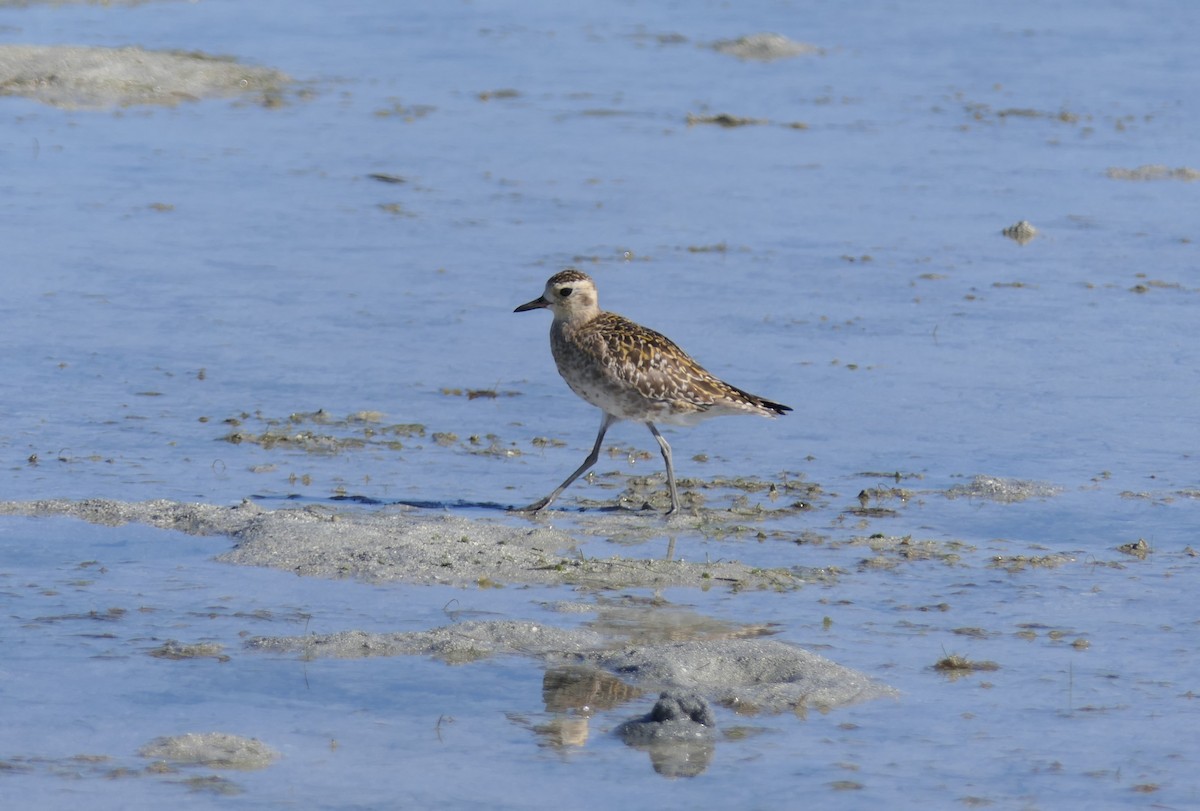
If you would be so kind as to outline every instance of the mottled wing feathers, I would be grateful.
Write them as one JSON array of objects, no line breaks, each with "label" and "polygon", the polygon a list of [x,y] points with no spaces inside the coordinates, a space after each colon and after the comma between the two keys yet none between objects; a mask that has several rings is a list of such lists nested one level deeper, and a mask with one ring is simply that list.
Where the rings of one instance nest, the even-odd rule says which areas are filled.
[{"label": "mottled wing feathers", "polygon": [[790,410],[733,387],[713,376],[664,335],[610,312],[605,312],[580,329],[578,338],[593,346],[601,362],[610,373],[648,399],[671,405],[674,409],[705,411],[717,404],[727,407],[745,406],[749,410],[769,409],[777,413],[783,413],[780,409]]}]

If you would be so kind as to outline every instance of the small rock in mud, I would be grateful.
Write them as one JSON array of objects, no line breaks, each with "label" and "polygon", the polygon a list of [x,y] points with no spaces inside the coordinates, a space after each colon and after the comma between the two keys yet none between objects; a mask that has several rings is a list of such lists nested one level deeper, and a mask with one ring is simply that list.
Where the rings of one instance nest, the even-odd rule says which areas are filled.
[{"label": "small rock in mud", "polygon": [[1120,545],[1116,549],[1121,552],[1144,560],[1149,553],[1153,552],[1148,543],[1140,537],[1136,542],[1132,542]]},{"label": "small rock in mud", "polygon": [[663,692],[651,711],[643,717],[628,721],[618,726],[615,732],[628,745],[644,745],[671,740],[682,741],[700,738],[711,738],[715,735],[716,719],[712,710],[705,698],[693,693]]},{"label": "small rock in mud", "polygon": [[1025,220],[1022,220],[1002,230],[1000,234],[1015,241],[1019,244],[1024,245],[1031,241],[1037,236],[1039,232],[1032,224]]},{"label": "small rock in mud", "polygon": [[715,718],[706,701],[696,694],[663,692],[648,715],[621,724],[614,732],[627,744],[648,752],[654,769],[659,774],[670,778],[695,777],[707,770],[715,753]]}]

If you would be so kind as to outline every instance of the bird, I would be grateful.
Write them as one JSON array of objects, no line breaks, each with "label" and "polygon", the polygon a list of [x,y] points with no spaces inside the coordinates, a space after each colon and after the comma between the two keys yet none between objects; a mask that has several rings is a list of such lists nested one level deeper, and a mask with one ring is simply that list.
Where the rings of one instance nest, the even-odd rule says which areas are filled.
[{"label": "bird", "polygon": [[681,512],[670,446],[655,423],[689,426],[713,416],[743,414],[775,417],[793,410],[789,407],[749,393],[715,377],[666,336],[599,307],[596,284],[589,275],[570,267],[550,277],[541,296],[514,308],[516,313],[548,308],[554,315],[550,330],[551,351],[560,374],[575,394],[602,411],[602,420],[592,450],[582,464],[551,494],[520,511],[536,513],[553,503],[565,489],[597,462],[605,434],[614,423],[625,419],[645,424],[659,445],[665,465],[671,504],[668,516]]}]

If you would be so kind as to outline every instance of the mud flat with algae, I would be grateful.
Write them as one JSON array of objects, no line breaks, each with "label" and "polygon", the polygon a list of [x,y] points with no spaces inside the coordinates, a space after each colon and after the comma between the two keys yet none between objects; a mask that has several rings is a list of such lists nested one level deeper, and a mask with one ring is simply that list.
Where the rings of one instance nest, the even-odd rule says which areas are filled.
[{"label": "mud flat with algae", "polygon": [[230,57],[213,56],[199,52],[153,51],[133,46],[113,48],[55,45],[0,44],[0,96],[21,96],[58,107],[69,108],[101,108],[140,105],[171,105],[213,97],[247,96],[268,104],[277,103],[292,80],[282,72],[268,68],[242,64]]},{"label": "mud flat with algae", "polygon": [[198,535],[229,535],[236,547],[218,558],[224,562],[275,568],[315,577],[351,577],[367,581],[449,585],[562,584],[606,589],[687,586],[704,587],[720,584],[742,588],[797,588],[805,582],[805,572],[784,568],[767,570],[731,561],[696,562],[626,557],[590,558],[579,552],[577,541],[567,533],[548,527],[523,528],[412,508],[383,511],[343,510],[322,506],[266,510],[249,501],[233,507],[163,501],[138,502],[54,500],[0,503],[0,515],[69,516],[104,525],[136,523]]}]

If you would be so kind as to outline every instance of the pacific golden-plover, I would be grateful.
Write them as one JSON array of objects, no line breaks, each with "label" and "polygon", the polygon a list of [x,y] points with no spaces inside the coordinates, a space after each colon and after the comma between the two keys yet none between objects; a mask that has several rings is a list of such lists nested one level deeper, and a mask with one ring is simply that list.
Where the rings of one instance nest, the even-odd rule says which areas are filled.
[{"label": "pacific golden-plover", "polygon": [[604,412],[593,449],[579,468],[548,496],[524,509],[535,513],[552,503],[567,487],[597,462],[605,433],[618,420],[633,420],[646,424],[658,443],[664,459],[671,505],[668,515],[680,511],[670,445],[656,427],[655,422],[688,426],[710,417],[731,414],[755,414],[772,418],[793,409],[748,393],[714,377],[666,336],[599,307],[595,284],[587,274],[568,268],[550,277],[541,296],[514,309],[514,313],[548,307],[554,316],[550,329],[551,349],[559,372],[575,394]]}]

